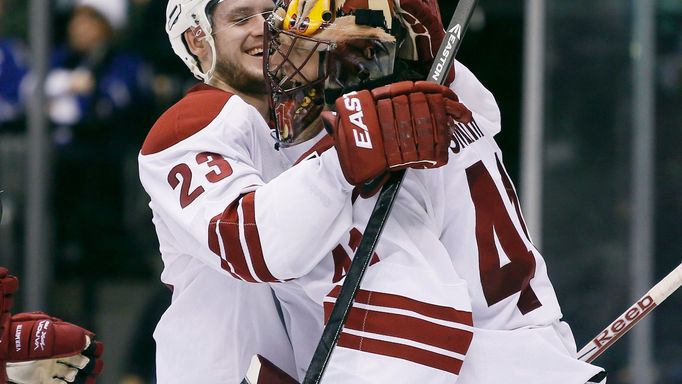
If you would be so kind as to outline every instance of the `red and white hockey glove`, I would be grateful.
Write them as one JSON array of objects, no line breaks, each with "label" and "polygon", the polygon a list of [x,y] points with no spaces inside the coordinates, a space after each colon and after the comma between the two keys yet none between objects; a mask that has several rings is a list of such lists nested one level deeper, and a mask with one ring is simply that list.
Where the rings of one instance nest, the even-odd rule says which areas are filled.
[{"label": "red and white hockey glove", "polygon": [[[336,100],[337,115],[333,124],[333,136],[344,176],[352,185],[361,186],[386,175],[388,171],[410,168],[422,169],[439,167],[447,163],[450,138],[450,130],[454,121],[467,122],[471,121],[471,113],[458,99],[454,92],[448,88],[431,82],[419,82],[403,81],[367,91],[351,92]],[[325,115],[328,126],[330,115]]]},{"label": "red and white hockey glove", "polygon": [[9,338],[3,338],[2,359],[7,362],[6,366],[9,383],[24,384],[65,383],[75,383],[94,384],[103,367],[101,356],[103,352],[103,344],[94,340],[94,333],[75,325],[50,316],[41,312],[15,314],[11,319]]}]

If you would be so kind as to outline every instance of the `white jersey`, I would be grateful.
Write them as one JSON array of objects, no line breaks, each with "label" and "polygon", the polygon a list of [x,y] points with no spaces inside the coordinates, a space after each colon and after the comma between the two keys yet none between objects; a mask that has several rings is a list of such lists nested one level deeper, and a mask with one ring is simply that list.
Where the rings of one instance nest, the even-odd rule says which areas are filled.
[{"label": "white jersey", "polygon": [[[410,360],[407,355],[421,353],[421,363],[437,368],[439,361],[446,362],[441,367],[455,369],[462,383],[539,383],[554,382],[583,384],[601,369],[576,360],[575,342],[567,325],[560,322],[561,312],[542,257],[532,244],[523,220],[514,188],[503,166],[501,152],[493,137],[500,129],[499,110],[493,96],[466,67],[457,62],[457,79],[452,87],[473,113],[474,121],[468,125],[459,124],[454,136],[448,166],[433,170],[408,171],[378,246],[376,257],[380,261],[370,267],[330,365],[326,378],[333,383],[350,379],[354,382],[431,382],[438,382],[437,370],[422,371],[414,377],[408,375],[413,372],[408,366],[401,367],[401,376],[377,376],[376,371],[385,372],[389,362],[376,357],[372,358],[353,356],[358,349]],[[428,328],[438,321],[432,318],[416,326],[411,317],[391,318],[394,308],[367,306],[365,301],[372,295],[384,297],[405,285],[404,297],[461,310],[468,307],[456,299],[468,299],[473,310],[473,329],[451,321],[451,330],[474,330],[473,342],[465,356],[401,332],[400,324],[413,329],[423,329],[425,334],[446,336],[449,329]],[[365,200],[359,198],[354,204],[353,213],[355,232],[365,227],[377,197]],[[383,330],[374,334],[364,322],[370,312],[383,320]],[[337,288],[325,300],[326,311],[330,311]],[[418,285],[430,293],[421,297],[413,285]],[[443,290],[454,300],[449,302],[437,294]],[[365,358],[358,368],[353,364],[359,358]],[[348,374],[349,367],[359,370],[357,374]],[[309,334],[313,327],[306,326],[301,329]],[[392,333],[404,336],[392,338],[385,336]],[[420,350],[406,349],[417,345]],[[358,244],[351,237],[349,244]],[[454,383],[454,377],[444,379]],[[498,369],[489,369],[493,363]],[[466,287],[467,294],[460,291]]]},{"label": "white jersey", "polygon": [[[176,382],[176,375],[214,382],[221,376],[215,359],[189,366],[182,358],[202,348],[219,349],[235,363],[225,369],[235,373],[227,382],[232,382],[244,372],[250,353],[259,352],[278,365],[284,351],[271,350],[271,346],[281,344],[280,333],[267,328],[279,329],[269,307],[260,319],[256,314],[260,307],[272,305],[256,284],[246,286],[244,282],[269,282],[281,302],[284,317],[293,345],[298,378],[303,377],[323,328],[324,309],[330,310],[372,208],[373,200],[360,200],[351,205],[352,186],[344,180],[334,148],[309,157],[292,167],[293,159],[303,147],[281,152],[274,151],[267,127],[256,111],[236,96],[202,85],[165,113],[150,132],[139,156],[140,177],[149,195],[164,262],[163,281],[175,288],[172,304],[157,326],[159,377],[165,382]],[[449,256],[437,237],[438,229],[424,210],[426,190],[421,187],[404,191],[376,254],[327,373],[326,382],[375,382],[418,381],[427,376],[432,384],[455,382],[472,338],[472,319],[466,285],[454,271]],[[271,340],[246,336],[250,333],[275,333]],[[243,313],[233,307],[243,308],[251,301],[256,309]],[[192,324],[189,332],[177,324]],[[254,322],[247,330],[242,324]]]},{"label": "white jersey", "polygon": [[307,162],[289,171],[286,180],[271,180],[291,165],[284,156],[273,150],[268,127],[255,109],[230,94],[201,84],[162,116],[151,130],[139,155],[140,180],[151,198],[150,202],[164,264],[161,280],[173,288],[172,303],[161,319],[155,331],[158,379],[161,383],[213,382],[240,383],[253,353],[260,353],[287,371],[294,373],[290,347],[277,313],[269,285],[246,282],[282,281],[304,275],[315,266],[338,241],[351,225],[350,192],[352,188],[344,179],[334,153]]},{"label": "white jersey", "polygon": [[[324,383],[370,383],[407,382],[456,383],[473,336],[472,319],[466,284],[456,273],[449,255],[437,235],[441,230],[427,210],[431,200],[419,179],[408,177],[404,183],[363,280],[361,287],[325,373]],[[327,257],[307,275],[273,288],[282,302],[288,329],[294,344],[299,379],[303,378],[322,331],[322,325],[328,317],[335,302],[376,200],[376,196],[370,199],[356,199],[353,205],[353,225]],[[321,153],[331,142],[327,136],[310,151]],[[307,318],[295,312],[309,311]]]}]

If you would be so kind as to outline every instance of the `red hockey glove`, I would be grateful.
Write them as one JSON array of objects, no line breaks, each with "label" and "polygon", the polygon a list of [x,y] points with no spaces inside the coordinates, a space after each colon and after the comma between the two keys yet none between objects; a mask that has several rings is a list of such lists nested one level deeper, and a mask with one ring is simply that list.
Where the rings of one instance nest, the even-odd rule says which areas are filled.
[{"label": "red hockey glove", "polygon": [[333,127],[333,136],[344,176],[352,185],[363,185],[383,175],[388,171],[410,168],[435,168],[447,163],[450,138],[450,131],[453,121],[467,122],[471,121],[471,113],[458,99],[454,92],[448,88],[429,82],[417,82],[405,81],[377,88],[371,91],[352,92],[336,100],[337,115]]},{"label": "red hockey glove", "polygon": [[[10,312],[13,302],[14,295],[18,287],[18,279],[14,276],[9,275],[6,268],[0,267],[0,350],[6,350],[8,345],[11,320],[11,314]],[[0,351],[0,382],[5,383],[7,379],[4,362],[7,360],[2,358],[3,355]]]},{"label": "red hockey glove", "polygon": [[411,60],[432,62],[439,49],[445,35],[444,29],[437,0],[397,0],[398,7],[397,11],[403,21],[403,25],[407,28],[410,39],[414,44],[414,57],[404,57]]},{"label": "red hockey glove", "polygon": [[94,384],[103,367],[101,357],[103,350],[103,344],[95,341],[93,333],[83,328],[50,316],[41,312],[17,314],[11,318],[10,331],[10,336],[7,343],[0,352],[7,363],[7,374],[10,383],[25,384],[34,384],[52,382],[54,377],[68,383],[77,381],[88,384]]},{"label": "red hockey glove", "polygon": [[[400,57],[409,60],[416,61],[430,67],[436,56],[445,36],[445,33],[437,0],[396,0],[397,8],[397,13],[401,16],[402,24],[407,30],[408,38],[401,48],[399,53]],[[454,66],[452,66],[447,78],[447,84],[450,84],[454,79]]]}]

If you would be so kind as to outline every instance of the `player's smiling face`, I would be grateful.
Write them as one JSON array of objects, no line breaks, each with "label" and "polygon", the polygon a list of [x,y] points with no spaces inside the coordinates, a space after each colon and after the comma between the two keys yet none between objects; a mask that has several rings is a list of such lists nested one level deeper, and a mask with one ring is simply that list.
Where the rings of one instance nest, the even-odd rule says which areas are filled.
[{"label": "player's smiling face", "polygon": [[216,70],[215,75],[239,91],[254,93],[265,93],[262,69],[263,65],[263,35],[264,21],[274,6],[271,0],[230,0],[220,2],[212,13],[213,31],[217,55]]}]

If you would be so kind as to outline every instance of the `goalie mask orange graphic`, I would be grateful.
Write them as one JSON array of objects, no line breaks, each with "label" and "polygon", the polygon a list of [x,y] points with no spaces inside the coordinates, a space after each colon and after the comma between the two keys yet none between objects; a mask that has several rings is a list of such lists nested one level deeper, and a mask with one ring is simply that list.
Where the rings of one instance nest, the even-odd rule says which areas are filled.
[{"label": "goalie mask orange graphic", "polygon": [[308,1],[302,0],[293,0],[289,2],[279,1],[266,26],[266,36],[267,48],[264,53],[264,70],[271,97],[272,122],[275,126],[278,142],[284,146],[296,144],[302,132],[317,120],[326,102],[331,103],[340,95],[350,90],[364,88],[392,76],[396,49],[396,39],[390,27],[394,22],[389,0],[373,1],[373,8],[369,8],[368,1],[348,1],[335,4],[329,0]]}]

